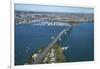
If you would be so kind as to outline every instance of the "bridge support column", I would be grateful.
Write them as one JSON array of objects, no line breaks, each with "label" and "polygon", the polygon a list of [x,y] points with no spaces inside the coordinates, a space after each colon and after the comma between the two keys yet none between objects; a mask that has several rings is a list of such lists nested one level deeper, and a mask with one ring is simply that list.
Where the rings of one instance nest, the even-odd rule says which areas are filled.
[{"label": "bridge support column", "polygon": [[61,37],[60,36],[59,41],[61,41]]},{"label": "bridge support column", "polygon": [[64,34],[66,35],[67,34],[67,30]]}]

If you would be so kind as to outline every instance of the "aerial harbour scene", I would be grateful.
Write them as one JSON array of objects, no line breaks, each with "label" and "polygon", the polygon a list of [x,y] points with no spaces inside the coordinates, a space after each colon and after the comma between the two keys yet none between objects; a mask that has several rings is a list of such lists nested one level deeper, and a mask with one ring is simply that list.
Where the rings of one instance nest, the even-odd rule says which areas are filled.
[{"label": "aerial harbour scene", "polygon": [[14,14],[15,36],[14,34],[15,42],[14,46],[15,50],[14,55],[15,55],[14,59],[15,61],[15,65],[26,65],[43,64],[62,63],[74,62],[87,61],[93,61],[94,59],[94,8],[78,7],[63,6],[47,5],[29,4],[18,4],[16,3],[14,7],[15,7],[14,12],[16,14]]}]

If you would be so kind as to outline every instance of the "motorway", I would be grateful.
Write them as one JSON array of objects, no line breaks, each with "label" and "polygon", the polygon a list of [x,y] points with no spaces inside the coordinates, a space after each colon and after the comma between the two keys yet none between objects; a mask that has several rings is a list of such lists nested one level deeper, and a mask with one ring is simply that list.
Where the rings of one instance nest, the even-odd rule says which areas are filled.
[{"label": "motorway", "polygon": [[62,30],[52,42],[47,46],[41,54],[38,54],[37,59],[32,62],[32,64],[38,64],[42,63],[43,60],[48,52],[54,45],[59,39],[59,37],[60,39],[62,35],[66,32],[71,31],[69,30],[73,27],[69,24],[69,26],[68,24],[69,28],[66,28]]}]

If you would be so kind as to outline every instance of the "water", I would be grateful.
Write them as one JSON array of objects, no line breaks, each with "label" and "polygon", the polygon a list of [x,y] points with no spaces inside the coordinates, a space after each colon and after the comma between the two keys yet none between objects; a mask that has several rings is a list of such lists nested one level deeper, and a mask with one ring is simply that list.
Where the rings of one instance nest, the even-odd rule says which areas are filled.
[{"label": "water", "polygon": [[32,24],[19,24],[21,25],[16,25],[15,34],[15,64],[18,65],[22,65],[27,62],[30,57],[31,57],[32,53],[36,51],[37,49],[48,46],[48,44],[52,42],[53,38],[52,40],[52,36],[55,37],[60,33],[60,30],[61,32],[64,28],[68,28],[64,26],[63,27],[59,26],[36,26]]},{"label": "water", "polygon": [[[54,36],[54,37],[58,35],[60,32],[61,31],[65,28],[68,28],[64,26],[35,26],[32,24],[19,24],[21,25],[16,25],[15,34],[15,64],[18,65],[22,65],[27,62],[30,57],[34,51],[35,51],[40,48],[45,47],[50,43],[51,43],[52,39],[51,37]],[[70,62],[74,61],[78,61],[93,60],[93,47],[94,43],[93,39],[94,33],[93,28],[94,30],[93,25],[93,23],[82,23],[79,25],[73,26],[73,27],[69,33],[67,34],[69,35],[64,35],[61,40],[60,43],[61,46],[64,47],[68,46],[69,48],[64,52],[65,58],[66,56],[66,61]]]},{"label": "water", "polygon": [[[68,51],[64,51],[66,52],[64,53],[66,58],[66,61],[70,62],[83,61],[90,61],[94,60],[94,27],[93,23],[82,23],[79,25],[73,26],[73,27],[69,34],[63,38],[62,43],[61,41],[61,46],[68,46],[70,47],[66,50]],[[66,44],[67,42],[67,45]]]}]

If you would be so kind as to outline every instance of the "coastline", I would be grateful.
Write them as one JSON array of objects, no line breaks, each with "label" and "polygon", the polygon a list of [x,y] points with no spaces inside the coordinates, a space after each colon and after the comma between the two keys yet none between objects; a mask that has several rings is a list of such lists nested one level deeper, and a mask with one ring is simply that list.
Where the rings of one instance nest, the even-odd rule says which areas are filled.
[{"label": "coastline", "polygon": [[[64,48],[63,48],[60,46],[59,45],[57,42],[49,51],[46,55],[44,59],[41,64],[52,63],[61,63],[67,61],[65,59],[64,52]],[[27,63],[28,64],[32,64],[33,61],[36,60],[36,56],[37,58],[40,53],[41,55],[41,53],[44,49],[45,48],[41,48],[39,49],[35,52],[32,54],[31,59],[30,57]]]}]

